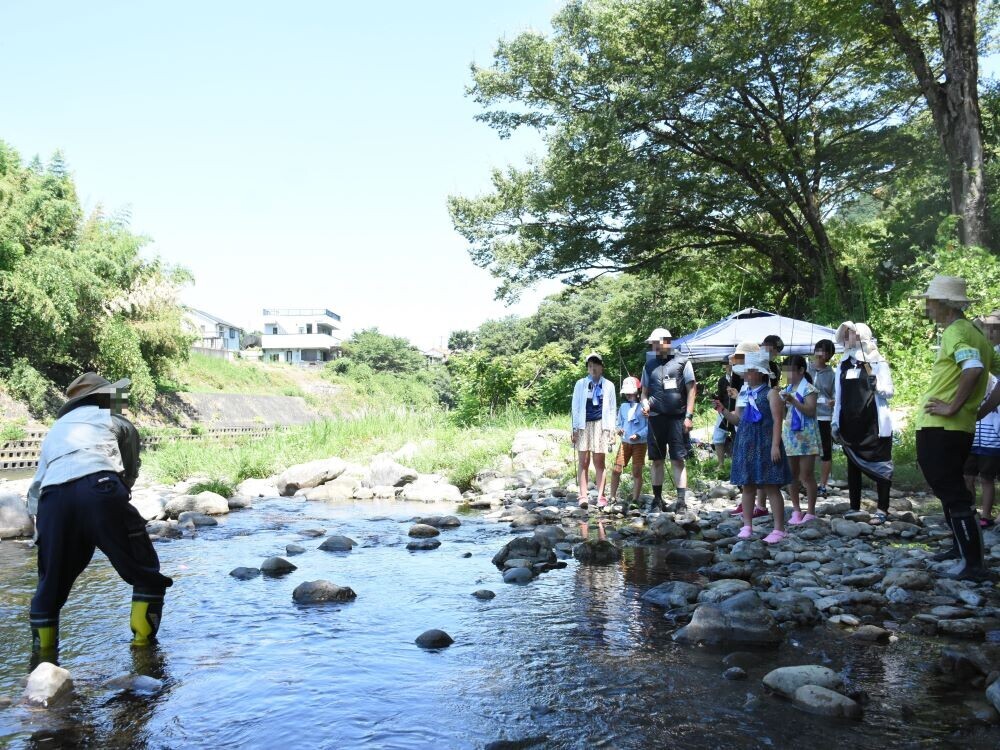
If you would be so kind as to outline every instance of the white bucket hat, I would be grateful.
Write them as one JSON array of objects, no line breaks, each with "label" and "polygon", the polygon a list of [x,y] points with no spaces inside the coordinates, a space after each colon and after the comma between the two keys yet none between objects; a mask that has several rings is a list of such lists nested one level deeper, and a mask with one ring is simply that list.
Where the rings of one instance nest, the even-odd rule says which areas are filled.
[{"label": "white bucket hat", "polygon": [[647,339],[647,343],[652,344],[650,343],[658,342],[665,338],[668,339],[673,339],[672,335],[668,329],[660,327],[653,330]]},{"label": "white bucket hat", "polygon": [[729,362],[733,367],[734,372],[741,374],[745,372],[746,354],[760,352],[760,346],[757,342],[745,341],[737,345],[734,352],[729,358]]},{"label": "white bucket hat", "polygon": [[967,296],[967,281],[960,277],[937,275],[931,281],[926,292],[915,296],[915,298],[964,303],[972,302],[973,300]]},{"label": "white bucket hat", "polygon": [[770,354],[766,351],[759,351],[757,352],[749,352],[745,354],[745,360],[744,371],[748,371],[755,370],[769,377],[772,373],[770,367]]}]

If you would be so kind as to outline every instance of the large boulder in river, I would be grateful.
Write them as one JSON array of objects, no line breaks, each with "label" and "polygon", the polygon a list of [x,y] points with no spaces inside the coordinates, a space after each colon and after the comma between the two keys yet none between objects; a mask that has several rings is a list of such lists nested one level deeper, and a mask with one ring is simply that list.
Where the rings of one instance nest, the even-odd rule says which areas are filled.
[{"label": "large boulder in river", "polygon": [[220,515],[229,513],[229,504],[225,498],[213,492],[206,491],[195,495],[182,495],[171,498],[164,506],[164,511],[169,518],[176,519],[182,512],[191,511],[207,515]]},{"label": "large boulder in river", "polygon": [[439,478],[422,476],[414,482],[406,485],[401,494],[402,500],[430,503],[442,501],[460,503],[463,499],[459,488]]},{"label": "large boulder in river", "polygon": [[718,604],[702,604],[697,607],[689,624],[675,633],[672,638],[678,642],[692,644],[703,643],[711,645],[762,647],[775,647],[783,641],[783,634],[775,620],[756,593],[751,590],[737,594]]},{"label": "large boulder in river", "polygon": [[280,474],[276,480],[275,485],[282,496],[291,496],[301,489],[308,489],[319,486],[339,477],[347,468],[346,462],[339,458],[332,457],[290,467]]},{"label": "large boulder in river", "polygon": [[400,487],[418,480],[418,472],[399,463],[390,454],[381,454],[374,457],[369,464],[368,470],[371,486],[387,486]]},{"label": "large boulder in river", "polygon": [[0,539],[22,537],[29,537],[33,535],[33,524],[24,500],[17,494],[0,494]]},{"label": "large boulder in river", "polygon": [[641,600],[668,609],[682,607],[695,601],[700,591],[699,587],[691,583],[680,581],[669,581],[660,584],[648,590],[641,596]]},{"label": "large boulder in river", "polygon": [[357,478],[351,476],[341,475],[335,479],[318,486],[303,490],[296,493],[311,501],[334,502],[346,501],[353,499],[356,491],[362,486]]},{"label": "large boulder in river", "polygon": [[274,482],[268,479],[250,478],[241,482],[236,488],[235,495],[238,497],[251,499],[277,497],[281,494]]},{"label": "large boulder in river", "polygon": [[166,517],[164,509],[164,498],[159,494],[147,490],[143,491],[134,491],[130,500],[130,504],[136,508],[142,518],[147,521],[160,520]]},{"label": "large boulder in river", "polygon": [[838,673],[824,666],[818,665],[801,665],[776,668],[764,676],[763,683],[767,688],[789,699],[793,699],[797,690],[804,685],[817,685],[832,690],[842,689],[843,685],[842,679]]},{"label": "large boulder in river", "polygon": [[805,712],[833,718],[861,719],[862,714],[862,707],[856,701],[835,691],[816,685],[809,684],[798,688],[794,696],[794,705]]},{"label": "large boulder in river", "polygon": [[601,565],[611,564],[621,559],[621,550],[609,541],[605,540],[586,540],[573,548],[573,556],[582,564]]},{"label": "large boulder in river", "polygon": [[507,543],[492,559],[494,565],[503,570],[507,560],[524,560],[532,564],[555,564],[556,556],[551,544],[548,539],[541,537],[518,537]]},{"label": "large boulder in river", "polygon": [[305,604],[336,602],[348,602],[356,599],[356,594],[350,587],[342,587],[325,580],[303,582],[293,590],[293,600],[298,603]]}]

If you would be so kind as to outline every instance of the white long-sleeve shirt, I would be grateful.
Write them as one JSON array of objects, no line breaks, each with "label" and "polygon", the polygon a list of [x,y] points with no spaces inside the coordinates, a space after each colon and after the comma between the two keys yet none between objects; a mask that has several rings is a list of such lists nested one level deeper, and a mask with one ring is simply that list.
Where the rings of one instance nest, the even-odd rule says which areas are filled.
[{"label": "white long-sleeve shirt", "polygon": [[[579,380],[575,385],[572,400],[571,414],[572,420],[572,430],[583,430],[586,425],[586,411],[588,396],[588,382],[593,382],[589,376]],[[612,382],[602,376],[601,380],[602,398],[602,413],[601,426],[602,430],[614,431],[616,427],[617,413],[617,405],[615,388]]]},{"label": "white long-sleeve shirt", "polygon": [[111,411],[95,406],[82,406],[71,411],[55,421],[43,441],[38,468],[28,491],[28,512],[36,516],[39,497],[44,488],[61,484],[98,472],[107,471],[122,473],[124,469],[120,450],[114,430]]}]

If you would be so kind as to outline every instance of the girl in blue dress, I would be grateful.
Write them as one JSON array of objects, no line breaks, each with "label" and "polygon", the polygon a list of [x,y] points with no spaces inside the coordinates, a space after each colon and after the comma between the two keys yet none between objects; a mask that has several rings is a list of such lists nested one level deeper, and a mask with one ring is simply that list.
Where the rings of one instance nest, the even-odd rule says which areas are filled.
[{"label": "girl in blue dress", "polygon": [[730,482],[742,486],[742,500],[744,525],[738,535],[742,539],[751,538],[754,500],[758,489],[763,489],[770,503],[775,528],[763,540],[769,544],[778,543],[786,537],[784,521],[784,503],[780,488],[791,482],[791,472],[782,439],[782,426],[784,415],[784,406],[778,390],[770,387],[771,370],[767,351],[746,354],[745,367],[746,388],[737,401],[736,411],[730,411],[716,400],[715,409],[728,422],[738,427],[734,444]]}]

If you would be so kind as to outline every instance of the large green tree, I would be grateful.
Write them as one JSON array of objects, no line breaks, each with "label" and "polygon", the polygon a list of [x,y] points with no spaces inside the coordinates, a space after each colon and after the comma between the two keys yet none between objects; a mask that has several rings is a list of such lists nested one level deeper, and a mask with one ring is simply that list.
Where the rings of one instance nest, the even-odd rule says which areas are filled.
[{"label": "large green tree", "polygon": [[473,97],[487,110],[479,117],[505,135],[522,126],[543,132],[548,153],[524,169],[495,170],[492,193],[475,198],[452,197],[449,204],[455,227],[469,240],[473,261],[491,270],[501,281],[500,294],[510,296],[538,278],[563,275],[578,282],[601,272],[683,267],[693,263],[718,262],[722,268],[746,250],[750,256],[739,262],[765,267],[775,285],[810,296],[845,296],[849,287],[827,227],[830,215],[880,187],[891,173],[906,163],[911,150],[897,120],[911,93],[909,74],[889,51],[861,32],[859,15],[839,12],[840,3],[811,0],[579,0],[568,4],[555,18],[551,36],[530,32],[499,44],[492,67],[474,69]]}]

